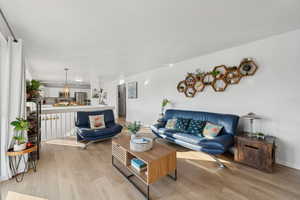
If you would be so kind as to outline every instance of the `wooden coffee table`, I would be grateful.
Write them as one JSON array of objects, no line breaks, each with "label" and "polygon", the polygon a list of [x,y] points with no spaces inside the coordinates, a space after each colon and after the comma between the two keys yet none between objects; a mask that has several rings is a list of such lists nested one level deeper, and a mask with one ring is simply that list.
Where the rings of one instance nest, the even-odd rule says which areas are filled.
[{"label": "wooden coffee table", "polygon": [[[160,144],[154,141],[152,149],[148,151],[144,152],[132,152],[130,149],[130,136],[126,135],[122,135],[112,140],[112,165],[126,178],[148,199],[150,198],[149,193],[149,185],[157,181],[161,178],[165,176],[169,176],[176,181],[177,177],[176,154],[176,150],[167,146],[163,144]],[[131,167],[131,159],[137,158],[143,161],[147,164],[147,171],[139,172]],[[131,178],[135,176],[139,178],[142,182],[147,188],[147,192],[144,192]],[[115,159],[126,169],[131,173],[128,175],[115,164]]]}]

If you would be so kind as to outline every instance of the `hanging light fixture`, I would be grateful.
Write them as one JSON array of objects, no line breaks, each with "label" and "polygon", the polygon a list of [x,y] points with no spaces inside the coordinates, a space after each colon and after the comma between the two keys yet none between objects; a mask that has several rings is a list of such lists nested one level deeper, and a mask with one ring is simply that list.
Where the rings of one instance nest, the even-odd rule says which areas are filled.
[{"label": "hanging light fixture", "polygon": [[65,81],[64,88],[63,89],[64,97],[67,98],[70,96],[70,90],[68,84],[68,72],[69,68],[65,68],[64,71],[65,69],[65,78],[66,76]]}]

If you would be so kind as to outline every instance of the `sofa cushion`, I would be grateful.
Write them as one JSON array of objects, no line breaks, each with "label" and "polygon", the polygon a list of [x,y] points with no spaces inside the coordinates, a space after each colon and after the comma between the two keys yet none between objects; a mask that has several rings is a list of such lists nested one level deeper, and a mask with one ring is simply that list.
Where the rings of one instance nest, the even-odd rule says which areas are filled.
[{"label": "sofa cushion", "polygon": [[169,119],[166,124],[165,127],[165,128],[170,129],[175,129],[176,124],[177,120],[178,119]]},{"label": "sofa cushion", "polygon": [[205,126],[206,122],[201,120],[193,120],[193,118],[190,122],[186,132],[192,134],[196,135],[197,136],[201,136],[202,138],[202,132]]},{"label": "sofa cushion", "polygon": [[173,137],[180,140],[184,141],[188,143],[195,144],[197,145],[200,144],[203,139],[203,137],[201,137],[189,134],[183,133],[175,133],[171,136]]},{"label": "sofa cushion", "polygon": [[209,138],[213,138],[217,136],[218,136],[218,135],[221,131],[223,127],[223,126],[218,125],[213,123],[207,122],[206,123],[206,124],[203,130],[203,133],[202,133],[204,137]]},{"label": "sofa cushion", "polygon": [[104,115],[92,115],[90,116],[89,117],[90,125],[91,129],[100,129],[105,128]]},{"label": "sofa cushion", "polygon": [[184,132],[182,131],[186,131],[189,125],[191,119],[181,118],[177,118],[176,125],[175,124],[175,129]]}]

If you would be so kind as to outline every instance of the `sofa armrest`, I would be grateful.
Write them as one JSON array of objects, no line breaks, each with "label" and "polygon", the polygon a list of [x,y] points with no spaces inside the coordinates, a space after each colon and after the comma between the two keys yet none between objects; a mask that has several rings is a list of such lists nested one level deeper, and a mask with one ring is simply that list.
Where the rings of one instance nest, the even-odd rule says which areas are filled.
[{"label": "sofa armrest", "polygon": [[159,124],[154,124],[150,126],[151,130],[152,130],[152,132],[158,136],[159,136],[159,129],[164,128],[164,126],[162,124],[158,123]]},{"label": "sofa armrest", "polygon": [[164,128],[164,125],[159,123],[151,125],[151,129],[153,130],[157,130],[161,128]]},{"label": "sofa armrest", "polygon": [[218,136],[211,139],[207,138],[203,138],[205,139],[201,140],[200,145],[207,148],[210,148],[210,146],[217,146],[224,150],[225,151],[230,147],[232,146],[234,140],[232,135],[228,134],[226,134],[224,135]]}]

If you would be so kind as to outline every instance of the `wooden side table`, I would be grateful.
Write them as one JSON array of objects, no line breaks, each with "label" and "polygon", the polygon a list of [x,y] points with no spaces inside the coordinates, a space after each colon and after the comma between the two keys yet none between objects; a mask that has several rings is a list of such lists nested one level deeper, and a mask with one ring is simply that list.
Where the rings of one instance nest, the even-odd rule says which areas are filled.
[{"label": "wooden side table", "polygon": [[[30,153],[35,152],[38,150],[37,146],[32,146],[34,147],[26,148],[25,150],[16,152],[11,149],[9,149],[6,153],[7,156],[9,156],[9,162],[10,168],[12,172],[13,177],[15,177],[17,183],[18,182],[22,182],[24,175],[27,171],[28,169],[33,168],[34,172],[36,172],[36,159],[32,158]],[[24,170],[23,171],[19,173],[20,168],[20,164],[22,160],[25,164]],[[26,155],[28,155],[28,159],[26,161]],[[30,166],[31,164],[31,168]]]},{"label": "wooden side table", "polygon": [[273,165],[275,161],[275,137],[271,136],[266,136],[265,139],[257,139],[256,137],[252,137],[246,136],[248,135],[244,133],[239,135],[235,136],[235,144],[236,150],[234,160],[236,161],[258,169],[264,171],[268,172],[272,172],[273,168]]}]

